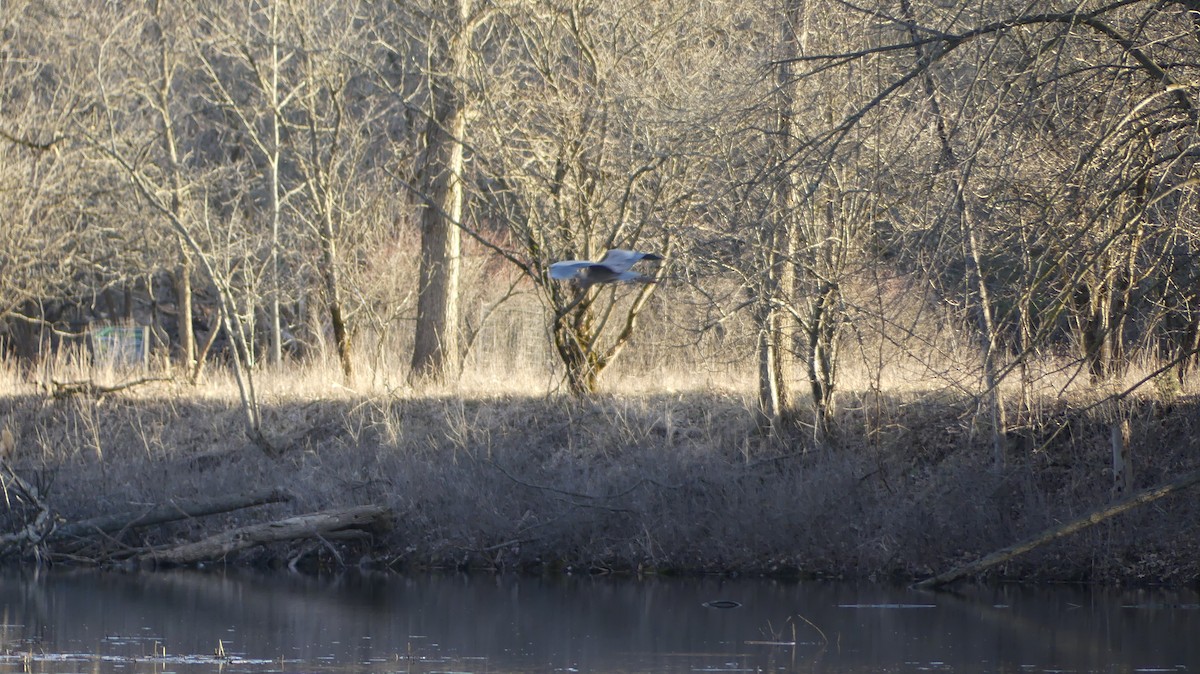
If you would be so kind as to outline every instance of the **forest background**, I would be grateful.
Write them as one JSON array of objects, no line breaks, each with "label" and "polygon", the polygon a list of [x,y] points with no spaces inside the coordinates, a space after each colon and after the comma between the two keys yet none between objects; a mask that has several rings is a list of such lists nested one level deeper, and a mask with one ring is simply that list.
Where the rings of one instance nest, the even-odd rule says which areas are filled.
[{"label": "forest background", "polygon": [[[489,0],[205,0],[118,2],[0,0],[0,338],[5,350],[6,461],[40,493],[9,508],[12,530],[51,510],[61,518],[274,482],[297,494],[280,512],[352,503],[387,503],[398,524],[371,553],[390,563],[756,570],[913,577],[996,548],[1196,466],[1194,368],[1200,345],[1200,219],[1197,188],[1200,1],[1097,2]],[[1012,576],[1163,581],[1200,579],[1196,507],[1183,499],[1114,520],[1007,567]],[[581,289],[546,277],[550,262],[596,258],[614,246],[660,252],[654,283]],[[97,328],[146,326],[149,365],[134,375],[96,357]],[[106,558],[204,528],[195,521],[74,557]]]}]

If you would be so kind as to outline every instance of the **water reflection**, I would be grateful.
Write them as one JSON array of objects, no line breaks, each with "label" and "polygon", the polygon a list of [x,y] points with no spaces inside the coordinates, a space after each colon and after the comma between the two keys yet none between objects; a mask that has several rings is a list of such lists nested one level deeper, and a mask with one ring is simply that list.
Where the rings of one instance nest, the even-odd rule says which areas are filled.
[{"label": "water reflection", "polygon": [[1023,672],[1066,671],[1182,671],[1200,666],[1200,602],[1195,592],[1164,590],[1105,591],[1078,587],[970,589],[961,594],[929,594],[889,586],[710,579],[695,580],[437,575],[413,577],[355,574],[335,578],[187,572],[136,574],[57,571],[38,575],[16,572],[0,575],[1,671],[64,672],[367,672],[860,672],[893,671]]}]

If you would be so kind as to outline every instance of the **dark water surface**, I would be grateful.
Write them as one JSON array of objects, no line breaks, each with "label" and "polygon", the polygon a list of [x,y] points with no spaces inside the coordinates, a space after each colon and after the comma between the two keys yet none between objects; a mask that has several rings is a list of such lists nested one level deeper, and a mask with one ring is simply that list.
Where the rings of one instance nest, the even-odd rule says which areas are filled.
[{"label": "dark water surface", "polygon": [[[706,579],[702,580],[438,575],[406,576],[353,574],[330,578],[274,574],[178,572],[129,574],[58,571],[0,573],[0,671],[69,673],[334,672],[1200,672],[1200,595],[1186,590],[1114,590],[1070,586],[961,588],[959,594],[929,593],[882,585]],[[741,604],[733,608],[712,608],[717,600]]]}]

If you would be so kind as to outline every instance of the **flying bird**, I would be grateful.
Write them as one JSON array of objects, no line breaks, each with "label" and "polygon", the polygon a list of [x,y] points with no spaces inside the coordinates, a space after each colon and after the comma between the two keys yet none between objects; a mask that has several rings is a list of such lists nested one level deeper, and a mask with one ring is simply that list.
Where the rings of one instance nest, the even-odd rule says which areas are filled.
[{"label": "flying bird", "polygon": [[639,273],[631,270],[634,265],[642,260],[661,261],[663,256],[653,253],[620,249],[609,249],[599,262],[572,260],[557,262],[550,265],[549,272],[550,279],[572,281],[585,289],[593,285],[608,283],[637,282],[648,283],[654,280],[653,276]]}]

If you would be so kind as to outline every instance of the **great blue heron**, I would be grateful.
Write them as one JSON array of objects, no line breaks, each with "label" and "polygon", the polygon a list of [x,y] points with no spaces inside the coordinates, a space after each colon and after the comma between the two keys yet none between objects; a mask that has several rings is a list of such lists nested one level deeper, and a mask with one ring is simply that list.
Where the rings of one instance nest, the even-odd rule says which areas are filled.
[{"label": "great blue heron", "polygon": [[550,265],[549,274],[551,279],[573,281],[584,289],[597,284],[625,282],[637,282],[648,283],[654,281],[653,277],[630,270],[634,265],[642,260],[661,261],[663,256],[653,253],[620,249],[609,249],[599,262],[572,260],[557,262]]}]

